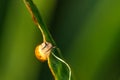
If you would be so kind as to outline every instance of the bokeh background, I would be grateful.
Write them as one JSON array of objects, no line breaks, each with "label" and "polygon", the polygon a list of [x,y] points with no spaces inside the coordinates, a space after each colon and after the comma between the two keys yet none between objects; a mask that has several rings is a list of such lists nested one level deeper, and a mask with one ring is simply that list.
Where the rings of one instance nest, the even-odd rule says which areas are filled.
[{"label": "bokeh background", "polygon": [[[57,44],[61,50],[62,54],[65,59],[70,65],[71,66],[74,80],[120,80],[120,0],[33,0],[39,9],[40,12],[44,21],[47,25],[51,33]],[[42,42],[42,38],[41,33],[38,28],[37,28],[33,22],[31,17],[22,0],[0,0],[0,80],[54,80],[49,69],[47,65],[47,62],[43,63],[38,61],[35,57],[34,52],[35,47]]]}]

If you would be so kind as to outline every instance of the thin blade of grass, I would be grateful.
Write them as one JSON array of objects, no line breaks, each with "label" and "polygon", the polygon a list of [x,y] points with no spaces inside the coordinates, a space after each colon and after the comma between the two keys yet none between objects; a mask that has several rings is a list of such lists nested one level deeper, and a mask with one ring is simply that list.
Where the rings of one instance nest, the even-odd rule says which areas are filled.
[{"label": "thin blade of grass", "polygon": [[35,23],[38,27],[40,30],[43,36],[43,41],[46,42],[50,42],[53,46],[50,53],[51,53],[49,57],[48,58],[48,64],[51,71],[54,76],[55,80],[71,80],[71,70],[68,64],[62,59],[61,58],[63,57],[61,57],[59,49],[56,47],[56,44],[51,36],[51,35],[43,21],[40,15],[38,10],[35,5],[32,1],[33,0],[24,0],[25,4],[32,16]]}]

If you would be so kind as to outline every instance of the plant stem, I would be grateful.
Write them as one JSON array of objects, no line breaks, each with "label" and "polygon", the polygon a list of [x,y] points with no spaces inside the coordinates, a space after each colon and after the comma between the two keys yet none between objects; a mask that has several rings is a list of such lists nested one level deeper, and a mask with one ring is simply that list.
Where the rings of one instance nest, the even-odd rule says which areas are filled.
[{"label": "plant stem", "polygon": [[[48,43],[52,45],[51,46],[47,44],[44,46],[42,45],[44,48],[41,49],[40,47],[40,50],[43,50],[43,53],[49,50],[51,54],[47,57],[48,63],[48,65],[51,71],[54,76],[55,80],[71,80],[71,69],[69,65],[62,59],[59,48],[57,48],[55,42],[52,37],[46,26],[43,22],[41,17],[36,7],[33,3],[32,0],[24,0],[25,3],[28,9],[32,16],[35,23],[41,31],[41,32],[43,36],[43,42],[50,42]],[[42,56],[41,55],[39,56],[38,57],[38,58]],[[43,49],[44,49],[46,50],[44,51]],[[41,52],[39,53],[38,54],[42,53]],[[46,58],[45,59],[46,61]]]},{"label": "plant stem", "polygon": [[37,8],[33,2],[31,1],[33,0],[24,0],[24,2],[30,13],[31,14],[34,21],[36,25],[37,25],[41,32],[43,37],[43,42],[48,42],[52,43],[53,46],[56,46],[56,44],[51,35],[49,31],[43,21],[41,16],[40,15],[40,14]]}]

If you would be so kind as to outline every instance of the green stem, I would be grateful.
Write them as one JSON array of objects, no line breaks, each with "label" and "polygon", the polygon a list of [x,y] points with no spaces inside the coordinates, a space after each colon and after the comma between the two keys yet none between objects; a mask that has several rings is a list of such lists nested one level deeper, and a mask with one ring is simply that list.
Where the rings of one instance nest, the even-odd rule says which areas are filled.
[{"label": "green stem", "polygon": [[43,37],[43,41],[46,42],[46,41],[52,43],[53,46],[56,46],[56,44],[51,35],[49,31],[43,21],[36,6],[35,5],[32,1],[33,0],[24,0],[26,6],[31,14],[34,21],[36,25],[37,25],[41,32]]},{"label": "green stem", "polygon": [[[28,9],[32,16],[35,23],[41,31],[41,32],[43,36],[43,41],[46,42],[50,42],[48,43],[52,44],[52,48],[50,48],[51,50],[51,55],[49,55],[48,59],[48,63],[49,67],[55,78],[55,80],[71,80],[71,69],[69,65],[62,59],[61,59],[62,57],[60,53],[60,52],[59,48],[57,48],[55,43],[51,35],[46,26],[43,22],[41,17],[36,7],[33,3],[32,0],[24,0],[25,3]],[[49,47],[48,44],[47,46]]]}]

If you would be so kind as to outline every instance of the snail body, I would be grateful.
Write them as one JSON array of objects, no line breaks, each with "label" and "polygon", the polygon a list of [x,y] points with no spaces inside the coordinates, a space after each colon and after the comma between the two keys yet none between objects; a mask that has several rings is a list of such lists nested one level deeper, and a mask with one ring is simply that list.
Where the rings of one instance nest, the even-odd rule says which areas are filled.
[{"label": "snail body", "polygon": [[35,49],[35,55],[38,60],[42,61],[46,61],[48,58],[50,54],[52,48],[52,44],[48,42],[43,42],[42,44],[38,45]]}]

